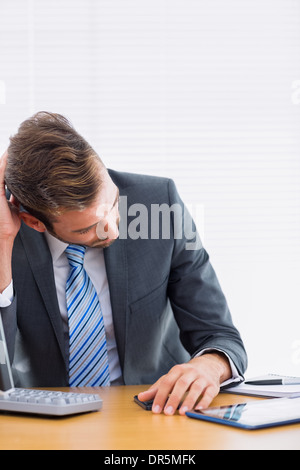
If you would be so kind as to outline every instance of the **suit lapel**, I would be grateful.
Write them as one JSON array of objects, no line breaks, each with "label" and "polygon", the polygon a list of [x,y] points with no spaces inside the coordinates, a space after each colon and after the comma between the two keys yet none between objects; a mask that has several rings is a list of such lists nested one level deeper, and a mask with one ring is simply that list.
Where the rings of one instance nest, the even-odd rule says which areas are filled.
[{"label": "suit lapel", "polygon": [[124,366],[126,334],[127,293],[128,291],[127,287],[128,283],[127,260],[125,244],[125,240],[118,239],[108,248],[104,249],[104,253],[106,269],[110,292],[110,296],[114,323],[114,327],[120,362],[122,370]]},{"label": "suit lapel", "polygon": [[37,285],[44,302],[46,309],[51,321],[54,331],[57,340],[64,360],[66,361],[63,327],[57,297],[53,270],[52,257],[45,238],[43,235],[29,228],[23,223],[23,229],[19,231],[22,242]]}]

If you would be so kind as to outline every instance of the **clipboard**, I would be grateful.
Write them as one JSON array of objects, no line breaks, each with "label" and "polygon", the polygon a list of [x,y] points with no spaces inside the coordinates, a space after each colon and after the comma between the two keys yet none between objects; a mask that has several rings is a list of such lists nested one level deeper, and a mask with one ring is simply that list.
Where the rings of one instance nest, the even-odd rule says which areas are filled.
[{"label": "clipboard", "polygon": [[217,407],[213,407],[198,411],[194,410],[185,413],[188,417],[211,422],[244,429],[249,430],[254,430],[290,424],[300,423],[300,395],[299,397],[277,398],[258,401],[254,401],[238,404]]}]

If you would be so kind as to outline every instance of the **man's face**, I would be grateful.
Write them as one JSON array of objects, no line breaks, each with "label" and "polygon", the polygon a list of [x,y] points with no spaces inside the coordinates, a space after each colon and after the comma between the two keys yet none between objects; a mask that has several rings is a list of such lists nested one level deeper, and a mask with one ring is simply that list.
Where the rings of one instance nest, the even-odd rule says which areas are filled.
[{"label": "man's face", "polygon": [[119,190],[111,179],[105,168],[102,172],[102,184],[95,202],[83,210],[75,210],[67,211],[58,216],[53,224],[53,231],[48,231],[52,235],[65,243],[83,245],[90,247],[100,247],[105,248],[111,245],[119,236]]}]

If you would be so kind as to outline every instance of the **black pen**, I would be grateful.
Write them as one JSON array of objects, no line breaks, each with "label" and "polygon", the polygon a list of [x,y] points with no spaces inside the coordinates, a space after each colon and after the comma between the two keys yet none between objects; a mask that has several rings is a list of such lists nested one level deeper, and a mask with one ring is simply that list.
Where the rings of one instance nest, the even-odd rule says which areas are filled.
[{"label": "black pen", "polygon": [[300,378],[284,378],[282,379],[276,379],[256,380],[252,380],[246,381],[243,383],[250,385],[262,385],[260,386],[267,385],[296,385],[300,384]]}]

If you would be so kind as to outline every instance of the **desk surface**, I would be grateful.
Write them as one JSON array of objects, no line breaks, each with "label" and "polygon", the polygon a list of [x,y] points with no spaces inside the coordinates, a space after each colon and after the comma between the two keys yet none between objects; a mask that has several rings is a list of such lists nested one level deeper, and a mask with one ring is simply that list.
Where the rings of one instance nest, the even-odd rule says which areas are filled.
[{"label": "desk surface", "polygon": [[[116,387],[93,389],[79,389],[91,393],[99,393],[103,401],[103,409],[98,412],[64,418],[53,418],[0,414],[0,450],[46,449],[69,450],[75,449],[136,450],[142,449],[151,450],[161,450],[259,449],[300,449],[300,424],[289,425],[266,430],[248,431],[235,429],[212,423],[198,421],[177,414],[173,416],[156,415],[144,410],[133,402],[133,396],[146,388],[139,386],[123,386]],[[213,405],[223,405],[255,400],[256,398],[225,394],[221,394],[214,400]]]}]

